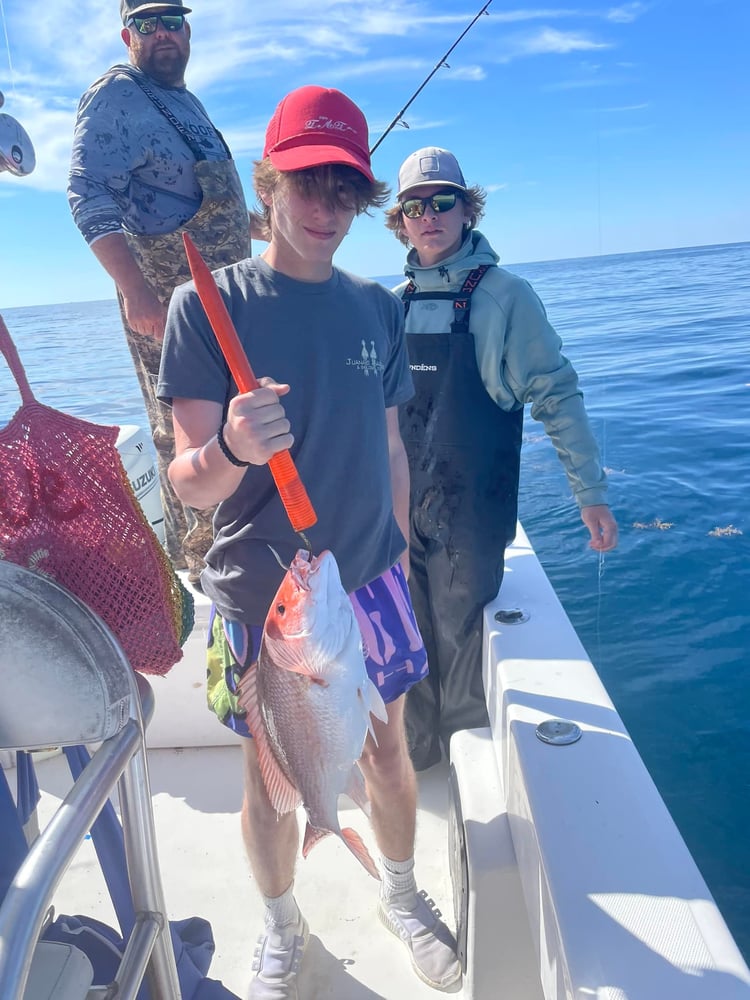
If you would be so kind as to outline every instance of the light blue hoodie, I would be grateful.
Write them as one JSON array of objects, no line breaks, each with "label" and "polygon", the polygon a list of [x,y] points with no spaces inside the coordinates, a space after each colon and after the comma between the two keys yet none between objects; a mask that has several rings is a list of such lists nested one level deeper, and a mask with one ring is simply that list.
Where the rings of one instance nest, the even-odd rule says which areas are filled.
[{"label": "light blue hoodie", "polygon": [[[409,252],[404,270],[420,292],[439,291],[459,292],[470,271],[485,263],[491,265],[471,297],[470,329],[474,337],[478,369],[487,392],[502,410],[510,411],[531,403],[531,417],[542,422],[564,467],[571,489],[579,507],[606,503],[607,481],[585,409],[577,373],[561,351],[562,341],[548,320],[543,304],[527,281],[496,265],[499,259],[484,236],[475,229],[467,236],[458,252],[430,267],[420,267],[415,249]],[[412,300],[406,321],[406,334],[447,332],[453,320],[453,303],[449,300]],[[400,296],[407,283],[403,282],[393,290]]]}]

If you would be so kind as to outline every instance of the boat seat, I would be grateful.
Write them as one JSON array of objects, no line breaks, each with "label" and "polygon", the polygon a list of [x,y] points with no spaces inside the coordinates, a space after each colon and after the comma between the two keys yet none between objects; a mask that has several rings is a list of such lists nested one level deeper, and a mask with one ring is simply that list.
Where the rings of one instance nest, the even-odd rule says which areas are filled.
[{"label": "boat seat", "polygon": [[86,997],[93,984],[94,972],[90,961],[83,951],[71,945],[60,942],[40,941],[35,949],[23,996],[25,1000],[78,1000],[82,997]]},{"label": "boat seat", "polygon": [[[131,898],[136,919],[116,979],[117,1000],[133,1000],[144,978],[158,1000],[180,1000],[180,991],[160,876],[145,747],[145,721],[153,711],[153,693],[145,677],[135,674],[116,639],[101,619],[77,598],[49,578],[0,559],[0,750],[33,750],[97,743],[91,759],[29,850],[0,905],[0,996],[5,1000],[72,1000],[93,995],[85,966],[74,952],[50,951],[39,938],[54,893],[83,840],[114,790],[118,790]],[[44,992],[57,967],[59,983],[54,992]],[[37,992],[26,992],[31,973]]]}]

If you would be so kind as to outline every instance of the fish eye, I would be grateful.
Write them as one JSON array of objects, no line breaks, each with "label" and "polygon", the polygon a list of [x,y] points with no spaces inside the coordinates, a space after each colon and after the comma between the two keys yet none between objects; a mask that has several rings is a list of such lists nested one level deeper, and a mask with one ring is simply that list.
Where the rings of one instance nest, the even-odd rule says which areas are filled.
[{"label": "fish eye", "polygon": [[281,604],[277,604],[276,609],[276,610],[278,614],[283,616],[284,615],[286,610],[285,605]]}]

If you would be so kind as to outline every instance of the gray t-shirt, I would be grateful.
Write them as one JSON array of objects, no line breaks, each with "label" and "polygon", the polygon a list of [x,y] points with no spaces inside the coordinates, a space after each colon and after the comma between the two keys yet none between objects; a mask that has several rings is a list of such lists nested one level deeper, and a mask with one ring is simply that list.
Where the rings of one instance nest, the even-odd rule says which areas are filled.
[{"label": "gray t-shirt", "polygon": [[[256,377],[269,376],[292,387],[282,401],[295,439],[292,455],[319,520],[307,533],[315,554],[329,548],[336,556],[345,590],[351,592],[376,578],[396,562],[406,546],[393,514],[385,409],[406,402],[414,394],[403,331],[403,307],[392,293],[375,282],[335,269],[330,280],[318,283],[300,282],[274,270],[258,257],[213,272]],[[249,466],[236,492],[218,506],[214,521],[215,537],[202,578],[203,589],[226,618],[262,625],[283,573],[268,546],[273,546],[287,565],[301,544],[288,519],[267,466]],[[157,395],[167,403],[176,398],[213,400],[225,406],[236,390],[192,282],[178,287],[170,303]]]},{"label": "gray t-shirt", "polygon": [[67,197],[76,224],[89,244],[99,237],[125,229],[133,233],[153,235],[173,231],[193,217],[201,205],[202,193],[194,173],[195,153],[176,129],[134,80],[138,76],[179,122],[201,153],[203,160],[229,160],[229,151],[200,101],[184,87],[165,88],[131,65],[114,66],[85,92],[79,103],[75,127]]}]

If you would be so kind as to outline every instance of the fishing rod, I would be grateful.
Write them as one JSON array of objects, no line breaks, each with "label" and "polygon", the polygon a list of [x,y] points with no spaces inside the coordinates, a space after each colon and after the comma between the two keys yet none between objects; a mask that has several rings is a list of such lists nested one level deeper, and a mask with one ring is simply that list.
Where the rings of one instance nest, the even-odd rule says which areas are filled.
[{"label": "fishing rod", "polygon": [[[488,0],[464,30],[441,58],[419,87],[412,95],[404,106],[394,118],[375,144],[370,150],[371,156],[390,132],[401,120],[405,112],[440,68],[448,65],[446,61],[449,56],[481,16],[488,13],[487,9],[493,0]],[[405,122],[401,124],[408,128]]]},{"label": "fishing rod", "polygon": [[[190,269],[199,298],[224,356],[240,392],[245,393],[258,388],[259,384],[251,367],[237,334],[236,329],[212,274],[187,231],[183,233],[183,242]],[[285,509],[293,528],[302,538],[308,551],[312,551],[309,542],[303,531],[317,523],[317,515],[309,498],[288,450],[275,453],[267,462]]]}]

